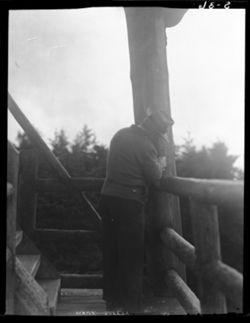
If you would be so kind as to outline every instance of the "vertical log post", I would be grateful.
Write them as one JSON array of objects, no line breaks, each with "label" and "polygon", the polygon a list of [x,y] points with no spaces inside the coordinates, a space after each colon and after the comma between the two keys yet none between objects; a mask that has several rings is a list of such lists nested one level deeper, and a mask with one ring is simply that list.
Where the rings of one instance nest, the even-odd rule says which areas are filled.
[{"label": "vertical log post", "polygon": [[38,155],[36,149],[23,149],[20,153],[20,162],[19,197],[18,201],[19,217],[20,225],[27,235],[31,238],[35,227],[36,216],[36,212],[37,194],[35,188],[35,181],[37,176],[38,168]]},{"label": "vertical log post", "polygon": [[14,302],[15,288],[15,266],[16,232],[16,228],[17,194],[18,180],[19,158],[19,153],[9,141],[8,144],[8,151],[7,178],[7,182],[11,184],[11,193],[8,197],[7,206],[7,257],[6,280],[6,310],[5,314],[14,314],[14,310],[15,306]]},{"label": "vertical log post", "polygon": [[220,241],[218,218],[217,211],[217,207],[213,205],[201,203],[201,202],[190,199],[191,214],[193,231],[196,251],[197,259],[196,265],[202,276],[199,280],[200,298],[202,314],[217,314],[226,313],[226,307],[225,298],[223,294],[212,286],[210,281],[207,283],[203,267],[216,261],[221,260]]},{"label": "vertical log post", "polygon": [[[132,85],[135,122],[137,124],[141,122],[146,115],[146,111],[147,107],[164,110],[170,115],[170,109],[169,86],[166,50],[166,35],[163,8],[155,7],[125,7],[128,35],[130,58],[130,72]],[[148,208],[149,232],[149,245],[146,253],[148,257],[147,264],[149,279],[153,288],[156,293],[167,291],[163,284],[166,268],[174,268],[185,282],[185,267],[161,241],[160,236],[161,230],[167,226],[173,227],[178,233],[182,234],[178,197],[163,192],[151,194],[151,201]],[[174,155],[174,145],[173,141],[172,130],[170,130],[169,137],[170,143],[167,149],[167,163],[168,165],[166,175],[171,176],[176,175]]]}]

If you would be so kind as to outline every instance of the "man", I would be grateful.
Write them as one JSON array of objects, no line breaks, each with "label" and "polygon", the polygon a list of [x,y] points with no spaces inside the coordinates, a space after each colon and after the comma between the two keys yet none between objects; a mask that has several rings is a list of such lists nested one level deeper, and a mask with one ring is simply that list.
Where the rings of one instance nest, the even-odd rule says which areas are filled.
[{"label": "man", "polygon": [[114,136],[111,141],[108,158],[106,178],[101,192],[100,211],[103,223],[103,269],[104,279],[103,298],[106,300],[107,310],[120,310],[132,313],[139,313],[142,309],[142,291],[144,256],[144,206],[147,199],[148,188],[153,185],[158,187],[162,174],[163,168],[161,162],[161,157],[165,156],[166,143],[164,136],[173,122],[171,118],[165,111],[159,110],[154,111],[147,109],[147,116],[141,124],[119,130]]}]

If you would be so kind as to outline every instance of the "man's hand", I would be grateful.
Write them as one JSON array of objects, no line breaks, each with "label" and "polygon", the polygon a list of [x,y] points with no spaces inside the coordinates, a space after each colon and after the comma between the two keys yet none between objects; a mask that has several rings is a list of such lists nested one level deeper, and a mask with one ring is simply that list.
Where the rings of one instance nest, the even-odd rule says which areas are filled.
[{"label": "man's hand", "polygon": [[159,161],[161,168],[161,169],[163,173],[166,168],[167,164],[166,156],[162,156],[164,157],[159,157]]}]

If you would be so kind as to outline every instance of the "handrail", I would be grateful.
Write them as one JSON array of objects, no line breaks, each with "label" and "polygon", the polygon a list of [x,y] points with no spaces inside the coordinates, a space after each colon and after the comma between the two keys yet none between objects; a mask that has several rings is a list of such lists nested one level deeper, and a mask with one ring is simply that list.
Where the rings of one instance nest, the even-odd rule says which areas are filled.
[{"label": "handrail", "polygon": [[8,95],[8,107],[14,117],[17,121],[22,127],[25,131],[29,137],[31,141],[33,141],[44,155],[49,163],[52,167],[56,173],[58,177],[62,180],[65,185],[73,191],[81,205],[90,207],[94,214],[97,220],[99,226],[101,222],[101,218],[100,216],[94,207],[83,192],[80,192],[74,185],[71,180],[71,177],[67,171],[60,162],[51,151],[47,145],[40,136],[36,130],[21,110],[13,99],[9,93]]},{"label": "handrail", "polygon": [[162,230],[161,234],[161,238],[164,243],[175,253],[184,264],[188,266],[197,277],[199,276],[203,279],[208,280],[212,286],[216,286],[220,290],[235,304],[240,308],[240,301],[242,294],[243,279],[243,275],[233,268],[220,261],[215,261],[206,265],[201,266],[203,267],[198,267],[196,263],[196,256],[195,247],[182,237],[174,230],[167,227]]},{"label": "handrail", "polygon": [[198,298],[186,284],[178,274],[175,270],[171,269],[169,270],[168,270],[165,276],[165,280],[167,285],[170,285],[170,289],[171,288],[181,304],[188,314],[199,314],[201,313],[200,302]]},{"label": "handrail", "polygon": [[[158,191],[162,191],[181,196],[191,196],[204,202],[213,204],[222,205],[222,206],[226,204],[236,207],[242,207],[244,194],[243,190],[244,186],[243,181],[224,180],[216,179],[204,179],[184,178],[176,176],[177,177],[166,177],[161,181],[161,185],[157,189]],[[104,180],[103,178],[71,177],[71,180],[78,189],[83,191],[96,190],[100,189]],[[38,190],[45,191],[63,190],[62,185],[55,179],[38,179],[36,182]]]},{"label": "handrail", "polygon": [[[237,310],[242,310],[243,275],[233,268],[223,263],[220,259],[220,249],[218,219],[218,212],[216,206],[228,206],[236,208],[240,211],[243,209],[243,181],[215,180],[198,179],[174,177],[166,177],[161,181],[161,185],[158,190],[163,191],[180,196],[188,197],[190,201],[192,219],[195,241],[195,246],[192,245],[171,228],[167,227],[162,229],[161,236],[162,242],[168,245],[168,246],[183,263],[187,265],[198,278],[201,289],[201,309],[202,313],[225,313],[226,309],[225,296],[233,302]],[[179,300],[192,308],[192,298],[189,293],[184,284],[180,283],[178,275],[170,269],[167,269],[167,277],[173,277],[170,280],[172,290],[176,293]]]},{"label": "handrail", "polygon": [[[80,177],[71,177],[71,181],[76,188],[81,191],[100,191],[104,181],[104,179],[102,178]],[[36,190],[39,192],[48,192],[52,191],[52,192],[56,191],[58,192],[65,191],[66,187],[63,183],[57,179],[49,178],[39,178],[35,180]]]},{"label": "handrail", "polygon": [[164,243],[177,255],[182,262],[190,268],[190,269],[195,270],[196,256],[195,251],[195,247],[191,244],[185,239],[177,233],[174,229],[166,227],[162,230],[161,234],[161,238],[163,242]]},{"label": "handrail", "polygon": [[163,191],[181,196],[191,196],[196,199],[201,200],[205,203],[207,203],[225,206],[225,204],[230,206],[241,207],[243,206],[243,198],[244,194],[243,189],[243,181],[222,180],[212,179],[196,179],[192,178],[172,177],[165,177],[161,182],[161,184],[158,190]]}]

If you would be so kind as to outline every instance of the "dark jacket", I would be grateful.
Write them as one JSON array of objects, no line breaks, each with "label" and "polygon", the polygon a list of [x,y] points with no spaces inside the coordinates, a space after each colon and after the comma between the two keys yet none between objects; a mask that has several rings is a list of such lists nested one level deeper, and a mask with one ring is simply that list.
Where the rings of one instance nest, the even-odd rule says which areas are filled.
[{"label": "dark jacket", "polygon": [[108,157],[106,178],[101,192],[103,195],[116,196],[124,198],[135,199],[144,203],[147,195],[147,188],[161,178],[162,173],[157,150],[152,140],[145,130],[133,124],[131,127],[120,129],[114,136],[111,141]]}]

